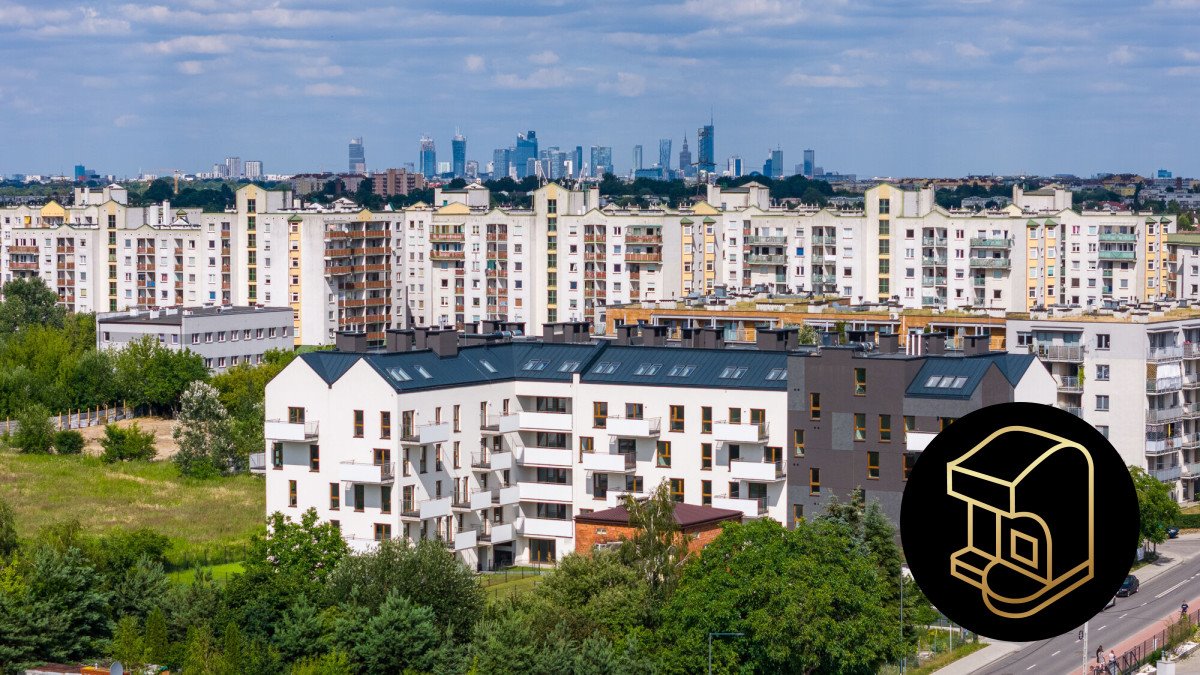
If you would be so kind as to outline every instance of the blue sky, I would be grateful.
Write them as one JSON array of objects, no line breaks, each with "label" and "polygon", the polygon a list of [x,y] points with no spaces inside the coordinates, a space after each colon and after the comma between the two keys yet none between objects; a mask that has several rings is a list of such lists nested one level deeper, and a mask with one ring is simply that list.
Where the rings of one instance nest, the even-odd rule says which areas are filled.
[{"label": "blue sky", "polygon": [[633,144],[644,144],[647,165],[657,156],[657,138],[670,136],[676,155],[685,132],[695,153],[695,130],[715,111],[717,161],[738,153],[750,167],[759,168],[769,149],[780,144],[790,168],[810,146],[825,169],[888,176],[1037,172],[1151,171],[1161,166],[1189,176],[1200,174],[1196,121],[1200,107],[1200,0],[904,1],[898,0],[607,0],[603,2],[439,0],[320,2],[305,0],[189,0],[68,2],[0,0],[0,173],[68,171],[75,162],[120,175],[173,168],[204,170],[227,155],[264,160],[268,173],[345,168],[347,139],[362,135],[371,169],[415,162],[419,135],[431,133],[445,159],[456,126],[468,137],[468,157],[486,163],[494,147],[510,145],[518,131],[535,128],[543,146],[612,145],[618,171],[629,169]]}]

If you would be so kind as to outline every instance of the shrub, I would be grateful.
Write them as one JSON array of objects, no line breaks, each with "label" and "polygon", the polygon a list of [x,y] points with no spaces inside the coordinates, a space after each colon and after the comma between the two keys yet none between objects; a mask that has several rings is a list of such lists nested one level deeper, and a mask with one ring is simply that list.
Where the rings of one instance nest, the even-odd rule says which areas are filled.
[{"label": "shrub", "polygon": [[24,408],[17,418],[17,430],[12,434],[11,443],[22,452],[29,453],[45,454],[49,452],[53,444],[55,432],[54,426],[50,419],[50,412],[43,406],[35,404]]},{"label": "shrub", "polygon": [[83,436],[80,432],[73,430],[64,430],[56,433],[53,440],[53,444],[56,452],[61,455],[74,455],[82,453],[85,441]]},{"label": "shrub", "polygon": [[153,433],[142,431],[136,422],[124,428],[111,424],[105,426],[105,436],[100,442],[104,450],[102,458],[107,464],[122,461],[151,460],[156,456]]}]

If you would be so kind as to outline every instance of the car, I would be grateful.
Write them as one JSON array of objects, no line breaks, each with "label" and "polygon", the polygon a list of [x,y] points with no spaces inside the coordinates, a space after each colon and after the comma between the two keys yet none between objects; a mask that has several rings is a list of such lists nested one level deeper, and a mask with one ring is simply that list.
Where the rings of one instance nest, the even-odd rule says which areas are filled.
[{"label": "car", "polygon": [[1178,537],[1179,532],[1179,528],[1175,526],[1168,526],[1166,531],[1168,538],[1173,539]]},{"label": "car", "polygon": [[1128,575],[1122,583],[1117,592],[1117,597],[1126,597],[1135,594],[1139,589],[1140,583],[1138,579],[1135,575]]}]

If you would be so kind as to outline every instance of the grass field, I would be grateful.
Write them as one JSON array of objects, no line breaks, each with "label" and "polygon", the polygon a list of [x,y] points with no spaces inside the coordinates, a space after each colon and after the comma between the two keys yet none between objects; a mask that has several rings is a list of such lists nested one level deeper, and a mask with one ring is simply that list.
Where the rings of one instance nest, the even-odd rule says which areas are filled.
[{"label": "grass field", "polygon": [[252,533],[261,529],[265,519],[265,492],[261,478],[245,475],[206,481],[182,478],[170,462],[142,462],[108,465],[96,457],[76,456],[25,455],[6,450],[0,453],[0,496],[13,507],[19,536],[29,537],[56,521],[78,520],[86,533],[98,534],[114,528],[148,527],[171,538],[172,544],[168,557],[174,560],[209,548],[244,543]]},{"label": "grass field", "polygon": [[[223,584],[231,576],[243,572],[244,568],[241,562],[235,562],[201,568],[210,573],[216,583]],[[189,585],[194,581],[197,571],[196,567],[191,569],[185,569],[169,573],[168,576],[173,582],[184,585]]]}]

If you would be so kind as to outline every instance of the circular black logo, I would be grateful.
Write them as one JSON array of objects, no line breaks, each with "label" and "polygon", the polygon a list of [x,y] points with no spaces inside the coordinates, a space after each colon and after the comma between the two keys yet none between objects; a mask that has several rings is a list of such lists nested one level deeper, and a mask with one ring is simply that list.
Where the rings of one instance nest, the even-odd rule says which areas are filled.
[{"label": "circular black logo", "polygon": [[1030,403],[1007,403],[986,407],[957,420],[931,440],[914,465],[903,494],[900,537],[913,578],[932,603],[948,617],[968,629],[994,639],[1023,642],[1049,638],[1077,628],[1105,607],[1129,572],[1139,540],[1139,514],[1136,494],[1126,466],[1107,439],[1083,420],[1058,408]]}]

